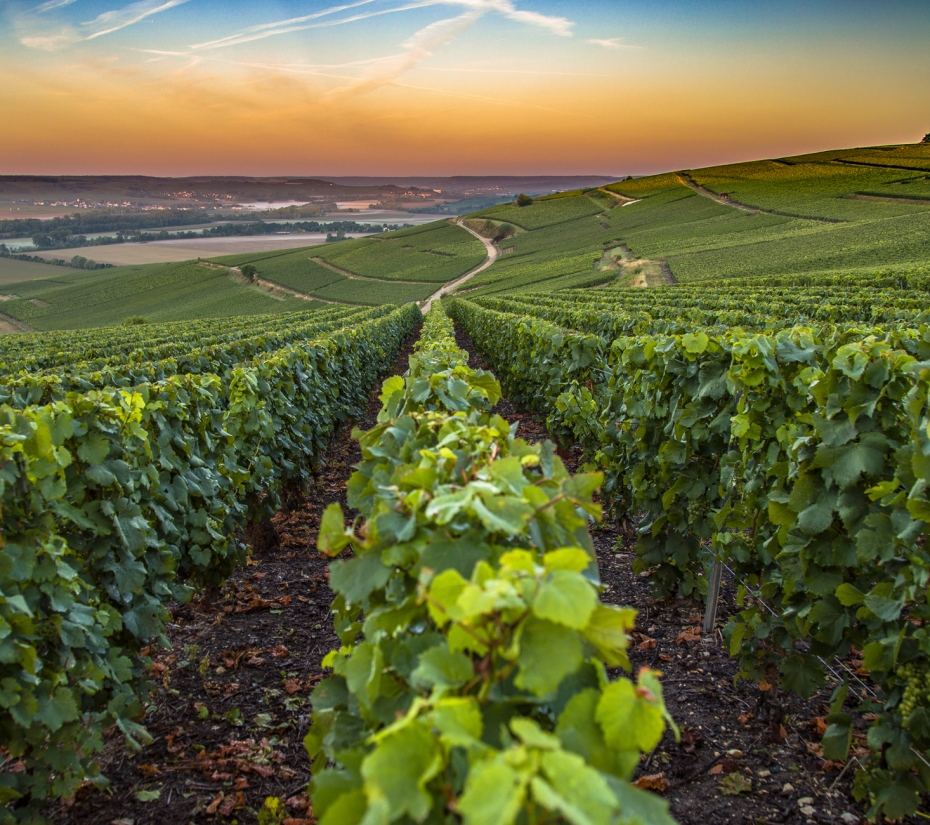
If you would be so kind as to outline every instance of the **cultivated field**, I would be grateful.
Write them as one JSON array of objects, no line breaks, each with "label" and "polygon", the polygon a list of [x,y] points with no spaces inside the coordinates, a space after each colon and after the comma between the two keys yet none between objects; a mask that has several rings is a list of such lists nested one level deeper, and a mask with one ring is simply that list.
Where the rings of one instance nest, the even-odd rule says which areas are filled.
[{"label": "cultivated field", "polygon": [[290,249],[325,244],[326,234],[302,233],[304,234],[247,236],[182,240],[151,241],[143,243],[128,243],[68,249],[56,249],[37,253],[48,259],[57,258],[68,260],[75,255],[81,255],[102,263],[111,263],[117,265],[134,265],[164,262],[177,262],[200,258],[211,258],[222,255],[251,254],[283,249]]}]

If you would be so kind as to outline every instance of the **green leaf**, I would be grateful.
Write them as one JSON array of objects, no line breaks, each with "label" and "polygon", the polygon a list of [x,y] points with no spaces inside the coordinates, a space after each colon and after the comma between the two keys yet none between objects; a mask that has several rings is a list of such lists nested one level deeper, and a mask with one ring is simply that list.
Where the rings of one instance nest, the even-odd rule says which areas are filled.
[{"label": "green leaf", "polygon": [[391,821],[407,814],[414,820],[421,821],[428,815],[433,799],[426,789],[427,782],[443,767],[437,740],[427,727],[418,722],[413,722],[397,730],[389,733],[378,740],[376,746],[362,763],[361,772],[365,782],[365,789],[371,804],[384,801]]},{"label": "green leaf", "polygon": [[352,541],[352,535],[346,531],[343,512],[340,503],[332,503],[325,510],[322,517],[317,542],[317,546],[320,551],[331,556],[336,555]]},{"label": "green leaf", "polygon": [[142,802],[150,802],[158,800],[161,796],[161,791],[156,789],[154,790],[141,789],[136,792],[135,795],[138,800]]},{"label": "green leaf", "polygon": [[543,696],[555,690],[564,678],[578,669],[582,662],[583,650],[581,639],[577,632],[561,625],[530,617],[523,626],[519,641],[520,648],[518,658],[520,668],[515,681],[518,687],[528,690],[536,695]]},{"label": "green leaf", "polygon": [[405,384],[403,377],[396,375],[385,380],[382,385],[382,391],[378,398],[385,406],[393,395],[397,392],[403,391]]},{"label": "green leaf", "polygon": [[835,594],[837,598],[843,606],[853,606],[862,602],[864,598],[864,594],[852,585],[848,583],[843,583],[836,589]]},{"label": "green leaf", "polygon": [[38,710],[35,715],[36,720],[42,723],[51,731],[58,731],[65,723],[76,720],[79,715],[79,710],[72,690],[68,688],[58,687],[50,697],[38,697]]},{"label": "green leaf", "polygon": [[537,789],[534,783],[534,796],[548,808],[559,811],[574,825],[608,825],[618,806],[617,801],[604,778],[575,754],[559,751],[542,754],[542,766],[551,788],[556,796],[549,795],[547,804],[537,794]]},{"label": "green leaf", "polygon": [[448,688],[457,688],[464,685],[474,677],[474,671],[471,659],[463,653],[451,651],[447,645],[443,644],[429,649],[420,656],[418,667],[413,672],[411,678],[415,684]]},{"label": "green leaf", "polygon": [[657,745],[661,738],[665,727],[662,709],[637,695],[636,686],[627,678],[621,678],[605,687],[596,711],[596,718],[602,729],[608,746],[618,750],[630,750],[649,751]]},{"label": "green leaf", "polygon": [[330,563],[330,585],[333,591],[342,595],[348,605],[359,605],[374,591],[384,587],[391,575],[392,570],[383,564],[379,554],[368,553],[345,561],[338,560]]},{"label": "green leaf", "polygon": [[457,601],[468,585],[467,581],[454,569],[450,569],[435,577],[430,585],[428,607],[431,616],[436,624],[442,629],[450,620],[457,617],[460,612],[456,609]]},{"label": "green leaf", "polygon": [[518,717],[511,720],[509,726],[512,732],[522,740],[528,747],[551,751],[561,749],[561,741],[557,736],[544,732],[534,720],[524,717]]},{"label": "green leaf", "polygon": [[532,604],[532,611],[539,619],[545,619],[570,628],[581,629],[587,625],[597,603],[597,597],[593,587],[578,573],[570,570],[555,570],[546,576]]},{"label": "green leaf", "polygon": [[453,697],[439,701],[432,713],[432,723],[439,732],[447,746],[477,747],[483,732],[483,718],[476,697]]},{"label": "green leaf", "polygon": [[480,762],[472,767],[469,773],[464,792],[458,801],[458,810],[464,817],[464,825],[510,825],[514,822],[522,804],[526,793],[526,786],[518,773],[501,759],[490,761]]},{"label": "green leaf", "polygon": [[689,333],[682,336],[682,342],[685,346],[686,351],[691,354],[699,354],[704,352],[707,348],[709,341],[708,336],[702,331],[697,333]]},{"label": "green leaf", "polygon": [[596,646],[603,661],[610,666],[620,666],[630,669],[630,664],[626,651],[629,639],[628,633],[635,625],[636,610],[632,608],[622,608],[598,603],[589,620],[589,624],[583,631],[585,638]]},{"label": "green leaf", "polygon": [[893,598],[894,588],[890,582],[885,582],[875,586],[864,598],[864,605],[881,620],[888,622],[896,621],[900,615],[904,605],[904,599]]},{"label": "green leaf", "polygon": [[585,550],[575,547],[569,547],[545,553],[543,561],[547,570],[555,570],[559,569],[580,572],[584,571],[589,565],[591,560],[589,555]]},{"label": "green leaf", "polygon": [[845,761],[848,757],[852,734],[851,717],[847,717],[849,721],[842,723],[835,723],[828,725],[827,729],[822,738],[824,759]]}]

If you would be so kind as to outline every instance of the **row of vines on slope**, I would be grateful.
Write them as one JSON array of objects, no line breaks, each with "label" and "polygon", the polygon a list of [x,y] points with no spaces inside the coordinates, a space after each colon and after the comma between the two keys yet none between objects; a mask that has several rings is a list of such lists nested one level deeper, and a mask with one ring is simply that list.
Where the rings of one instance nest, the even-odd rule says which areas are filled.
[{"label": "row of vines on slope", "polygon": [[430,313],[407,375],[385,381],[377,426],[357,434],[364,459],[348,484],[349,501],[365,519],[347,528],[339,505],[327,509],[320,532],[319,549],[336,556],[351,543],[356,555],[330,565],[335,627],[343,645],[323,662],[334,671],[313,693],[314,724],[305,741],[314,764],[313,807],[320,824],[464,821],[465,825],[568,823],[575,825],[673,825],[664,801],[628,782],[643,753],[655,748],[669,722],[657,673],[644,668],[636,678],[607,679],[606,667],[630,665],[625,650],[636,611],[599,602],[597,569],[586,521],[601,514],[591,496],[602,481],[600,472],[570,476],[548,443],[533,446],[516,437],[507,421],[489,411],[501,394],[493,375],[467,367],[467,355],[456,347],[450,322],[438,306]]},{"label": "row of vines on slope", "polygon": [[[582,442],[592,462],[606,473],[605,489],[618,515],[641,517],[637,549],[639,570],[651,570],[658,595],[699,594],[706,589],[706,572],[713,557],[729,562],[744,581],[760,586],[764,600],[778,609],[774,617],[741,590],[742,609],[727,627],[732,654],[740,657],[744,676],[775,681],[804,696],[824,685],[825,673],[818,657],[845,656],[855,648],[882,699],[862,701],[863,710],[876,714],[867,736],[872,756],[856,778],[855,794],[871,801],[870,816],[899,817],[915,811],[921,791],[930,788],[930,771],[919,755],[930,748],[930,648],[928,591],[930,554],[925,543],[930,524],[930,326],[859,330],[848,326],[801,327],[757,333],[696,327],[679,335],[649,332],[612,338],[570,331],[534,315],[499,312],[462,299],[452,303],[451,313],[499,371],[505,388],[520,402],[547,415],[550,431]],[[847,758],[853,719],[843,708],[854,696],[845,685],[837,689],[823,747],[828,758]]]},{"label": "row of vines on slope", "polygon": [[305,482],[336,425],[358,414],[370,388],[423,316],[412,304],[293,344],[238,365],[219,366],[219,373],[180,374],[130,387],[61,392],[49,404],[0,408],[0,525],[4,550],[0,556],[0,740],[4,748],[0,772],[0,822],[35,821],[46,798],[68,796],[85,780],[104,782],[95,761],[104,730],[116,724],[133,743],[148,737],[139,721],[148,680],[144,647],[163,640],[168,600],[190,598],[194,588],[221,583],[246,554],[236,531],[276,510],[284,488]]}]

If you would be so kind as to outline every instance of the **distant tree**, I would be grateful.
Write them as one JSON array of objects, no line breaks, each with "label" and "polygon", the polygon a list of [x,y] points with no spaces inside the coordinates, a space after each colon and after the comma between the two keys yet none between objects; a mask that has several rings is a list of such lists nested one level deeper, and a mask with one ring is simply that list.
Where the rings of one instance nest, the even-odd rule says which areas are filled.
[{"label": "distant tree", "polygon": [[525,194],[522,193],[518,195],[516,202],[519,207],[524,207],[533,204],[533,198]]},{"label": "distant tree", "polygon": [[497,228],[497,233],[494,239],[495,242],[499,242],[516,234],[516,230],[514,226],[506,223],[502,223]]},{"label": "distant tree", "polygon": [[633,180],[633,176],[632,175],[628,175],[624,180],[629,181]]},{"label": "distant tree", "polygon": [[930,133],[928,133],[923,139],[921,142],[926,144],[930,144]]},{"label": "distant tree", "polygon": [[82,269],[86,268],[87,261],[86,257],[79,255],[75,255],[71,260],[70,264],[71,268]]},{"label": "distant tree", "polygon": [[11,253],[7,246],[4,244],[0,243],[0,257],[10,257]]},{"label": "distant tree", "polygon": [[246,264],[240,267],[240,272],[248,281],[253,282],[255,281],[257,270],[255,266],[251,264]]}]

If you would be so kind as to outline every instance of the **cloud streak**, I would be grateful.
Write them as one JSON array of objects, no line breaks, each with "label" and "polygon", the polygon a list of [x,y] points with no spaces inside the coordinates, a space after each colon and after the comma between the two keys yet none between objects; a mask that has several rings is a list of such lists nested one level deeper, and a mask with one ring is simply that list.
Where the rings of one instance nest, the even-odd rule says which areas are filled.
[{"label": "cloud streak", "polygon": [[587,42],[596,45],[611,49],[632,49],[641,48],[640,46],[623,43],[620,38],[616,37],[615,38],[603,39],[594,38],[586,40]]},{"label": "cloud streak", "polygon": [[512,0],[422,0],[390,8],[360,13],[332,21],[313,22],[325,17],[372,3],[377,0],[361,0],[360,2],[327,8],[313,14],[250,27],[229,36],[191,45],[191,49],[212,49],[237,45],[274,36],[313,29],[334,27],[389,14],[440,6],[464,6],[479,17],[488,12],[495,12],[513,21],[544,28],[559,36],[571,36],[574,23],[565,18],[515,9]]},{"label": "cloud streak", "polygon": [[103,12],[93,19],[82,23],[78,28],[66,25],[55,26],[43,15],[72,4],[76,0],[49,0],[16,19],[15,24],[20,31],[20,43],[30,48],[53,51],[84,41],[90,41],[126,28],[150,17],[184,4],[189,0],[140,0],[122,8]]}]

